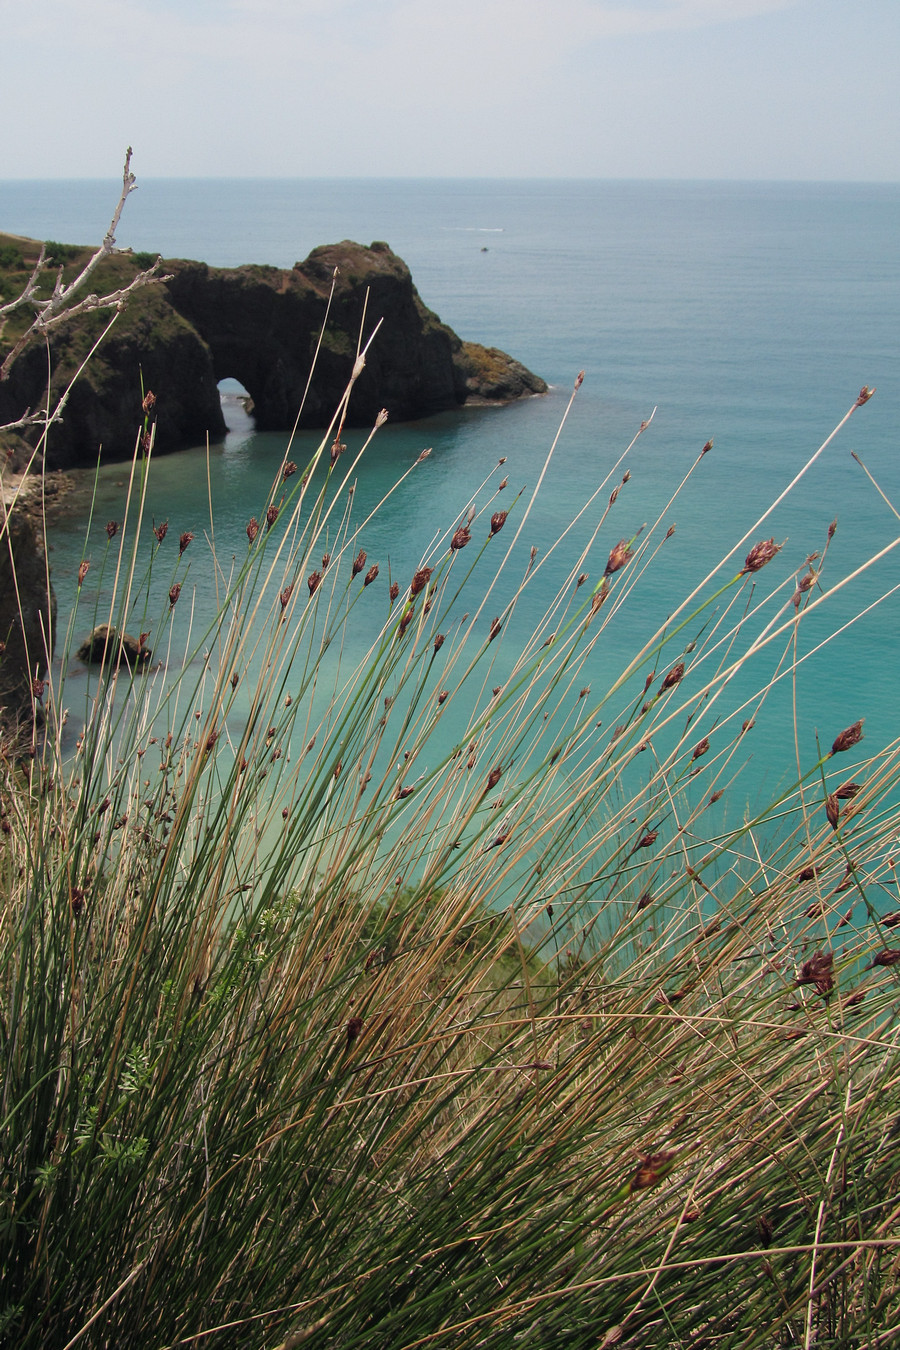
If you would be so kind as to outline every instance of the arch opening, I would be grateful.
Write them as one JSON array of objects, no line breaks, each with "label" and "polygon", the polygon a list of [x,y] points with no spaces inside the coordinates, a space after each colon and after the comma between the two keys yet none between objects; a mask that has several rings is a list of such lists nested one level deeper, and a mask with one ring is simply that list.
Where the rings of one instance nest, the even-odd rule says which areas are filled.
[{"label": "arch opening", "polygon": [[226,441],[243,440],[256,430],[256,422],[253,414],[254,402],[246,387],[235,377],[228,376],[218,380],[217,384],[223,416],[227,429]]}]

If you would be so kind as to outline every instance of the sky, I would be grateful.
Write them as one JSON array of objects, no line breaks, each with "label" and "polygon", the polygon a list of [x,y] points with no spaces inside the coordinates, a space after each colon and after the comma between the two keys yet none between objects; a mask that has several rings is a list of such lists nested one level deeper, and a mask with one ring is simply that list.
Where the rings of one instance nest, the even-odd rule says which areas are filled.
[{"label": "sky", "polygon": [[900,0],[0,0],[4,96],[9,115],[0,147],[0,179],[114,177],[130,143],[140,177],[570,177],[896,181],[900,178]]}]

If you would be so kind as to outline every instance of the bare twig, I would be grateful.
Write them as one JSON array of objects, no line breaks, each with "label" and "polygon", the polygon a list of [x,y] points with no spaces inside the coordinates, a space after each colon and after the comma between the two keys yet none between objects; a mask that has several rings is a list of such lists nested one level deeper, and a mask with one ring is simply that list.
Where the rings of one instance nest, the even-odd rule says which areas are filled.
[{"label": "bare twig", "polygon": [[[78,315],[100,309],[121,309],[131,293],[149,283],[169,279],[158,274],[160,258],[149,268],[136,274],[130,283],[104,295],[89,294],[76,303],[70,303],[74,294],[84,288],[102,260],[115,252],[115,234],[127,197],[136,187],[135,177],[130,168],[132,151],[130,146],[126,152],[122,190],[108,229],[102,243],[69,285],[63,284],[63,270],[60,266],[53,294],[46,301],[34,298],[47,247],[42,245],[40,257],[21,295],[14,301],[0,309],[0,316],[29,302],[38,311],[32,324],[14,345],[0,366],[0,381],[7,379],[15,361],[28,343],[36,336],[44,334],[53,326]],[[23,418],[0,429],[10,430],[45,421],[43,414],[25,414]],[[56,420],[59,411],[46,421]]]}]

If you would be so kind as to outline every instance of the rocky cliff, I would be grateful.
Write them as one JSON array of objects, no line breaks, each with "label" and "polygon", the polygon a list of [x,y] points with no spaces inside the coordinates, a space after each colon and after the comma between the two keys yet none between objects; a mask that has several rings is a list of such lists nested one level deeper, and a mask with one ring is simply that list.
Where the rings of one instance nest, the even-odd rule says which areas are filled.
[{"label": "rocky cliff", "polygon": [[0,482],[0,743],[4,743],[6,735],[21,728],[28,741],[35,705],[39,708],[42,691],[41,681],[49,663],[48,647],[55,618],[55,599],[49,580],[44,535],[40,479],[21,480],[8,476]]},{"label": "rocky cliff", "polygon": [[[350,400],[348,424],[369,425],[383,406],[394,420],[411,420],[471,402],[502,402],[546,391],[544,382],[502,351],[464,342],[421,302],[407,267],[384,242],[366,247],[347,241],[320,248],[290,269],[251,265],[225,270],[181,259],[164,262],[169,280],[136,293],[73,388],[62,424],[51,429],[46,457],[47,468],[64,468],[105,458],[129,457],[140,424],[142,392],[151,388],[157,396],[157,452],[167,452],[223,437],[225,430],[216,383],[233,376],[248,389],[259,430],[290,430],[302,405],[301,427],[327,426],[350,376],[361,335],[364,342],[381,319],[381,327]],[[25,348],[0,388],[0,426],[30,409],[46,404],[48,354],[39,342]],[[104,327],[106,315],[89,314],[64,323],[50,341],[51,397],[63,390]],[[124,284],[147,259],[118,254],[104,262],[95,279],[98,292]],[[334,278],[335,291],[313,378],[310,373]],[[14,328],[0,340],[0,356],[16,336]],[[7,275],[4,293],[11,292],[16,278]]]}]

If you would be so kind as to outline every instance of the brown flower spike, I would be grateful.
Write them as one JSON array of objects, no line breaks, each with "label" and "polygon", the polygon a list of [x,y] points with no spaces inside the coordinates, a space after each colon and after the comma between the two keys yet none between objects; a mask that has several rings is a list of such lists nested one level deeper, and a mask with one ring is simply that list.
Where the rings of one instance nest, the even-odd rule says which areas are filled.
[{"label": "brown flower spike", "polygon": [[633,552],[626,545],[623,538],[615,546],[610,553],[603,576],[607,577],[613,574],[622,568],[633,557]]},{"label": "brown flower spike", "polygon": [[663,679],[661,686],[661,691],[666,691],[676,686],[683,679],[685,672],[685,666],[684,662],[679,662],[669,670]]},{"label": "brown flower spike", "polygon": [[761,541],[753,546],[745,559],[745,563],[740,575],[755,573],[768,564],[777,554],[783,545],[776,545],[773,537],[768,540]]},{"label": "brown flower spike", "polygon": [[427,585],[431,577],[433,569],[429,567],[423,567],[414,574],[410,587],[410,595],[414,597],[420,593]]},{"label": "brown flower spike", "polygon": [[864,719],[860,719],[840,733],[835,739],[830,754],[834,755],[847,750],[858,744],[863,738],[862,727]]}]

